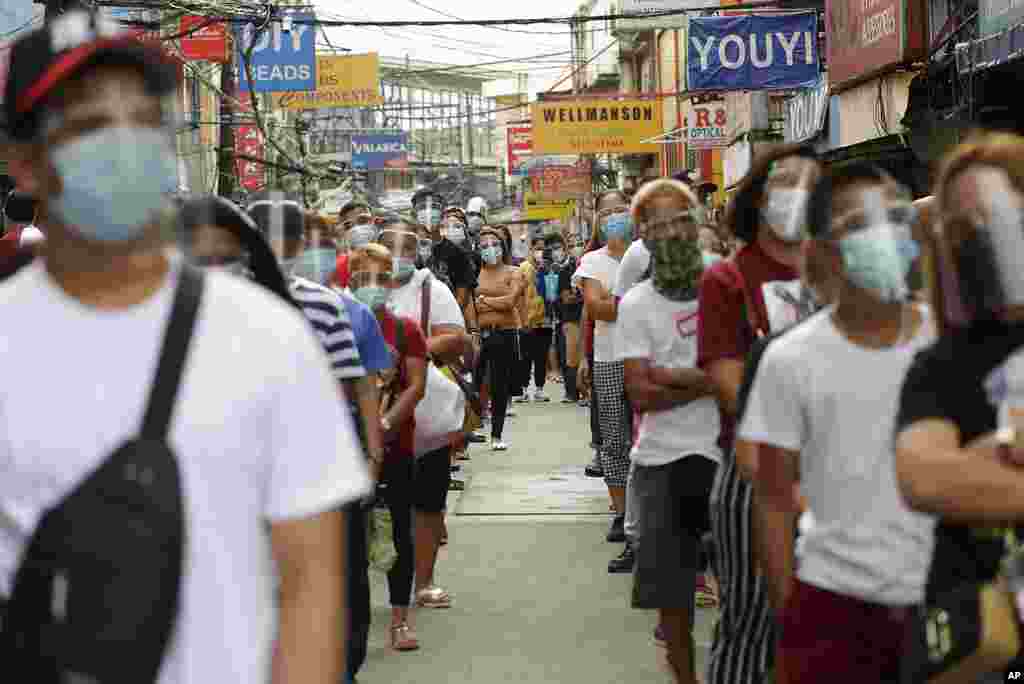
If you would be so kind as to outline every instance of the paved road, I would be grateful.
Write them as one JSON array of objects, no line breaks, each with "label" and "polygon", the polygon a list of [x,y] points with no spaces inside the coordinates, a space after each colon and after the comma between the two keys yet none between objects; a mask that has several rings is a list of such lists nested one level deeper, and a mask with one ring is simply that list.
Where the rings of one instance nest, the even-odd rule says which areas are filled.
[{"label": "paved road", "polygon": [[[384,576],[374,573],[373,625],[368,662],[358,680],[366,684],[487,684],[505,682],[548,684],[663,684],[672,681],[652,640],[655,614],[630,608],[631,575],[608,575],[605,565],[622,547],[603,541],[610,520],[607,494],[602,482],[584,477],[583,468],[590,458],[587,409],[554,403],[514,406],[518,413],[506,426],[507,453],[495,453],[476,445],[463,466],[466,492],[449,496],[449,545],[440,552],[438,583],[452,593],[455,604],[448,610],[421,610],[414,616],[422,649],[412,653],[394,653],[388,647],[389,610]],[[699,610],[697,621],[698,665],[702,671],[714,619],[713,611]],[[548,388],[552,397],[562,387]]]}]

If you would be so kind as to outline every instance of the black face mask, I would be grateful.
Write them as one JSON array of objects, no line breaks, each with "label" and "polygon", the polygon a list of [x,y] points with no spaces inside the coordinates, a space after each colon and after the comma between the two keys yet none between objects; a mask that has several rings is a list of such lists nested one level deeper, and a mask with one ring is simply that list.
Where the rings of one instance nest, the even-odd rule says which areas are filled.
[{"label": "black face mask", "polygon": [[36,212],[37,203],[35,199],[22,193],[12,192],[8,197],[4,206],[4,210],[6,218],[16,223],[29,224],[33,222]]}]

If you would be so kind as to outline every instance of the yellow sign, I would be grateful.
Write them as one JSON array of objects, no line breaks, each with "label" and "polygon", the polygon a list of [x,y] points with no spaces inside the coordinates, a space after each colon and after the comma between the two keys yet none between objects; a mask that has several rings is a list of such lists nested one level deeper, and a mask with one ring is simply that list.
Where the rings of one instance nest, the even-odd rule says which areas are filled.
[{"label": "yellow sign", "polygon": [[657,100],[564,100],[556,102],[544,102],[531,105],[533,136],[533,155],[561,154],[628,153],[658,153],[659,145],[642,142],[663,135],[662,107]]},{"label": "yellow sign", "polygon": [[377,52],[364,55],[336,56],[317,55],[317,86],[315,91],[303,92],[287,92],[274,95],[278,106],[283,109],[294,110],[336,107],[362,107],[383,104],[383,98],[380,92],[379,71],[379,58]]},{"label": "yellow sign", "polygon": [[575,208],[575,200],[553,200],[545,199],[537,193],[527,192],[523,196],[523,205],[526,215],[525,220],[530,221],[553,220],[566,221]]}]

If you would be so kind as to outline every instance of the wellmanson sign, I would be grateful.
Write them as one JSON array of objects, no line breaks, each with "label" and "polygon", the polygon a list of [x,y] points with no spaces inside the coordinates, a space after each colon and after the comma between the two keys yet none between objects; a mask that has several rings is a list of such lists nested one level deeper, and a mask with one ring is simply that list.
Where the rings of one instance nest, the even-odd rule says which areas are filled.
[{"label": "wellmanson sign", "polygon": [[655,102],[640,100],[571,100],[535,104],[531,106],[533,134],[533,151],[534,155],[604,153],[608,152],[631,153],[657,153],[658,145],[642,142],[663,134],[661,109]]}]

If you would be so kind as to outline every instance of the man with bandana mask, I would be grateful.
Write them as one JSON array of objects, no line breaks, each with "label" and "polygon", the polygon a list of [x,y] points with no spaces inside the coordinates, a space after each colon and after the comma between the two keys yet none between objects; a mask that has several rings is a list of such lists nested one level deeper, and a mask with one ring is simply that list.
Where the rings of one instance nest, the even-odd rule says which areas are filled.
[{"label": "man with bandana mask", "polygon": [[615,350],[617,360],[624,362],[626,392],[634,408],[643,416],[632,451],[627,514],[636,524],[630,536],[635,556],[633,607],[641,609],[657,609],[676,683],[696,684],[692,635],[694,593],[699,572],[700,540],[708,528],[708,498],[721,453],[716,443],[719,429],[713,385],[705,372],[697,368],[698,284],[705,265],[697,241],[698,226],[692,211],[698,199],[679,181],[657,180],[644,186],[633,201],[632,213],[638,223],[643,223],[653,262],[651,278],[630,289],[619,303]]},{"label": "man with bandana mask", "polygon": [[[892,436],[903,378],[918,352],[934,343],[935,332],[926,307],[911,303],[908,273],[919,252],[911,234],[915,215],[907,192],[876,166],[860,162],[828,171],[812,192],[808,206],[809,245],[835,272],[837,303],[772,343],[765,352],[739,432],[742,439],[758,444],[760,454],[755,482],[758,499],[775,515],[772,528],[762,530],[772,557],[763,560],[781,610],[777,664],[786,681],[799,684],[824,681],[856,682],[900,680],[908,609],[922,601],[933,540],[931,518],[910,511],[897,486]],[[797,570],[792,533],[796,520],[793,491],[798,482],[814,515],[814,527],[803,535]]]},{"label": "man with bandana mask", "polygon": [[[38,198],[47,236],[42,258],[0,286],[5,315],[3,384],[0,399],[5,417],[0,476],[0,508],[25,513],[0,522],[0,583],[8,590],[33,522],[86,478],[116,446],[137,435],[175,295],[182,283],[196,282],[201,301],[169,428],[170,442],[181,474],[185,544],[178,617],[158,670],[161,684],[183,684],[197,680],[269,683],[272,673],[288,673],[301,681],[338,682],[343,677],[345,645],[344,538],[345,516],[340,507],[367,494],[370,483],[350,417],[316,339],[299,312],[253,284],[221,272],[196,273],[169,244],[168,193],[178,186],[170,99],[178,82],[159,45],[144,45],[95,14],[73,8],[13,44],[4,102],[7,125],[16,143],[10,169],[20,186]],[[60,392],[46,391],[44,414],[37,368],[18,359],[47,358],[47,370],[61,379]],[[65,417],[54,431],[52,415]]]}]

